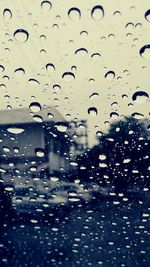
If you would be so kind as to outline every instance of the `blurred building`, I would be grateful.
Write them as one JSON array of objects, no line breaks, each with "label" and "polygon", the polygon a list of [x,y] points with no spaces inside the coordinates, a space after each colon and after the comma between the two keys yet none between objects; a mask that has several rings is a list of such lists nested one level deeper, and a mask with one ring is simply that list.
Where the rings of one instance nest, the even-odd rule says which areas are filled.
[{"label": "blurred building", "polygon": [[67,132],[68,124],[60,113],[55,109],[55,108],[52,107],[48,108],[42,108],[38,113],[33,113],[28,109],[8,110],[0,111],[0,171],[1,177],[12,177],[17,175],[21,177],[25,176],[30,177],[36,177],[36,175],[46,174],[53,175],[57,174],[61,171],[63,172],[67,172],[69,168],[69,163],[70,143],[69,138]]}]

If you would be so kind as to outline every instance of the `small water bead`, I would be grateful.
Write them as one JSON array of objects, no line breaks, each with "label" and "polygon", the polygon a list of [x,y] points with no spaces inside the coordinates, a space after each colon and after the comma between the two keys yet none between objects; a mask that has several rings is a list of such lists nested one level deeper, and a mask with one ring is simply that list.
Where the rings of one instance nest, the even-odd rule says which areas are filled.
[{"label": "small water bead", "polygon": [[0,72],[3,72],[5,69],[3,65],[0,65]]},{"label": "small water bead", "polygon": [[76,78],[75,77],[74,73],[70,72],[65,72],[64,74],[63,72],[62,78],[66,81],[72,81]]},{"label": "small water bead", "polygon": [[81,31],[80,34],[80,36],[85,37],[89,36],[88,35],[88,32],[86,31]]},{"label": "small water bead", "polygon": [[110,116],[112,119],[117,119],[119,116],[120,115],[116,112],[112,112],[111,111]]},{"label": "small water bead", "polygon": [[81,17],[81,13],[80,9],[79,9],[75,7],[72,7],[74,8],[69,9],[68,13],[68,17],[73,21],[79,21]]},{"label": "small water bead", "polygon": [[45,153],[44,149],[40,148],[36,148],[35,151],[35,155],[38,157],[44,157]]},{"label": "small water bead", "polygon": [[29,33],[24,29],[18,29],[14,32],[14,36],[17,41],[21,43],[22,43],[26,42],[29,38]]},{"label": "small water bead", "polygon": [[39,102],[32,102],[29,106],[30,110],[34,113],[36,113],[40,111],[41,110],[41,106]]},{"label": "small water bead", "polygon": [[98,6],[93,7],[91,12],[91,16],[93,20],[99,21],[100,20],[104,17],[104,10],[102,6],[100,5],[96,5]]},{"label": "small water bead", "polygon": [[5,10],[4,8],[3,15],[6,21],[10,20],[12,17],[12,13],[10,9],[6,8]]},{"label": "small water bead", "polygon": [[140,50],[139,52],[141,56],[142,57],[146,59],[150,59],[150,44],[146,44],[148,45],[143,46]]},{"label": "small water bead", "polygon": [[88,114],[92,117],[96,117],[98,113],[97,108],[93,107],[90,107],[88,110]]},{"label": "small water bead", "polygon": [[41,6],[42,10],[46,12],[50,10],[51,10],[52,6],[52,3],[49,1],[42,1]]},{"label": "small water bead", "polygon": [[146,102],[149,98],[148,92],[147,94],[145,91],[138,91],[134,93],[132,97],[132,100],[137,104],[142,104]]},{"label": "small water bead", "polygon": [[50,120],[51,119],[55,117],[54,116],[52,113],[48,113],[47,116]]}]

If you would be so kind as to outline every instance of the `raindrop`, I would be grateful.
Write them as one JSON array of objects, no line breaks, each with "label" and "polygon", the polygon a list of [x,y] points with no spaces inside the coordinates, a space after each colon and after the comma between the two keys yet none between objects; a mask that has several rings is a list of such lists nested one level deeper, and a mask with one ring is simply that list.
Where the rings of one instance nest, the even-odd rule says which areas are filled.
[{"label": "raindrop", "polygon": [[112,112],[111,111],[110,116],[112,119],[117,119],[119,116],[120,115],[116,112]]},{"label": "raindrop", "polygon": [[18,42],[23,43],[27,41],[29,37],[29,34],[26,30],[22,29],[18,29],[14,32],[14,36]]},{"label": "raindrop", "polygon": [[42,10],[47,12],[48,11],[52,8],[52,5],[50,1],[42,1],[41,6]]},{"label": "raindrop", "polygon": [[28,81],[29,84],[34,86],[38,86],[39,84],[39,83],[36,79],[30,78]]},{"label": "raindrop", "polygon": [[140,119],[144,117],[144,115],[140,113],[136,112],[131,115],[136,119]]},{"label": "raindrop", "polygon": [[6,186],[5,187],[5,191],[12,192],[14,190],[14,186],[12,185],[8,185]]},{"label": "raindrop", "polygon": [[150,9],[146,11],[145,14],[145,18],[149,23],[150,21]]},{"label": "raindrop", "polygon": [[25,70],[22,68],[19,68],[15,69],[14,73],[20,75],[24,75],[25,74]]},{"label": "raindrop", "polygon": [[29,106],[30,110],[34,113],[39,112],[41,110],[41,106],[40,103],[36,102],[32,102]]},{"label": "raindrop", "polygon": [[0,72],[3,72],[5,70],[4,66],[0,65]]},{"label": "raindrop", "polygon": [[71,81],[75,79],[75,77],[74,73],[70,72],[65,72],[64,74],[63,72],[62,78],[66,81]]},{"label": "raindrop", "polygon": [[90,99],[92,100],[98,97],[100,95],[98,93],[94,93],[90,95],[89,98]]},{"label": "raindrop", "polygon": [[105,74],[105,78],[109,79],[110,80],[115,78],[115,72],[113,71],[109,71]]},{"label": "raindrop", "polygon": [[93,8],[91,12],[91,15],[92,19],[96,20],[97,21],[101,20],[104,16],[104,10],[102,6],[100,5],[98,5],[94,7]]},{"label": "raindrop", "polygon": [[45,153],[44,149],[40,148],[36,148],[35,151],[36,156],[39,157],[44,157]]},{"label": "raindrop", "polygon": [[54,115],[50,113],[49,114],[48,112],[47,117],[50,119],[54,118]]},{"label": "raindrop", "polygon": [[91,58],[96,59],[100,59],[101,55],[98,53],[93,53],[91,56]]},{"label": "raindrop", "polygon": [[55,124],[56,129],[60,132],[66,132],[67,130],[67,125],[64,123],[59,123],[61,122]]},{"label": "raindrop", "polygon": [[7,131],[10,133],[16,134],[20,134],[20,133],[24,132],[24,129],[19,127],[11,127],[7,128]]},{"label": "raindrop", "polygon": [[46,70],[50,72],[53,72],[55,70],[55,66],[51,63],[48,63],[46,66]]},{"label": "raindrop", "polygon": [[79,48],[81,49],[77,49],[75,52],[76,55],[83,56],[87,55],[88,53],[87,49],[83,48]]},{"label": "raindrop", "polygon": [[132,97],[132,100],[135,101],[136,104],[140,104],[144,103],[148,100],[149,96],[146,92],[142,91],[137,91],[139,92],[135,92]]},{"label": "raindrop", "polygon": [[42,117],[38,115],[34,115],[33,118],[34,121],[41,123],[43,122],[43,118]]},{"label": "raindrop", "polygon": [[150,59],[150,44],[143,46],[140,50],[139,52],[140,54],[143,58]]},{"label": "raindrop", "polygon": [[88,36],[88,32],[86,31],[81,31],[80,34],[81,36],[86,37]]},{"label": "raindrop", "polygon": [[57,84],[55,84],[54,86],[53,84],[53,89],[56,90],[61,90],[61,86]]},{"label": "raindrop", "polygon": [[78,8],[74,7],[72,8],[68,11],[68,16],[72,21],[76,21],[80,20],[81,16],[81,12]]},{"label": "raindrop", "polygon": [[4,8],[3,15],[4,17],[7,21],[11,19],[12,17],[12,13],[10,9],[6,8],[5,10]]},{"label": "raindrop", "polygon": [[90,107],[88,110],[88,114],[92,117],[96,117],[98,112],[97,113],[97,109],[94,107]]},{"label": "raindrop", "polygon": [[59,181],[59,178],[54,176],[52,177],[50,177],[50,179],[52,182],[56,182]]}]

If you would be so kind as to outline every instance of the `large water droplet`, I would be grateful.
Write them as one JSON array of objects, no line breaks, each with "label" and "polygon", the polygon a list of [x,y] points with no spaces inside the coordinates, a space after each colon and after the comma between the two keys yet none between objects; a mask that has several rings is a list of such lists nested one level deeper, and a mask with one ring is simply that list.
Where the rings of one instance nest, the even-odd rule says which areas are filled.
[{"label": "large water droplet", "polygon": [[43,122],[43,118],[42,117],[38,115],[34,115],[33,118],[34,121],[41,123]]},{"label": "large water droplet", "polygon": [[38,86],[39,84],[39,83],[36,79],[30,78],[28,81],[29,84],[33,86]]},{"label": "large water droplet", "polygon": [[81,16],[81,12],[80,9],[79,9],[75,7],[71,8],[68,12],[68,16],[72,21],[76,21],[80,20]]},{"label": "large water droplet", "polygon": [[48,11],[52,8],[52,5],[50,1],[42,1],[41,6],[42,10],[47,12]]},{"label": "large water droplet", "polygon": [[40,103],[36,102],[32,102],[29,106],[30,110],[34,113],[36,113],[40,111],[41,110],[41,106]]},{"label": "large water droplet", "polygon": [[48,63],[46,66],[46,70],[50,72],[51,73],[55,70],[55,66],[51,63]]},{"label": "large water droplet", "polygon": [[104,10],[102,6],[100,5],[98,5],[94,7],[93,8],[91,12],[91,16],[94,20],[98,21],[102,19],[104,16]]},{"label": "large water droplet", "polygon": [[109,71],[105,74],[105,78],[108,78],[106,79],[113,80],[111,79],[115,78],[115,72],[113,71]]},{"label": "large water droplet", "polygon": [[88,114],[92,117],[96,117],[98,112],[97,109],[98,108],[92,107],[91,106],[88,110]]},{"label": "large water droplet", "polygon": [[150,44],[143,46],[140,50],[139,52],[140,54],[143,58],[150,59]]},{"label": "large water droplet", "polygon": [[58,122],[60,123],[56,123],[55,126],[58,131],[62,132],[66,132],[67,130],[67,125],[64,123]]},{"label": "large water droplet", "polygon": [[7,131],[14,134],[19,134],[25,131],[23,130],[25,129],[18,127],[10,127],[6,129],[8,130]]},{"label": "large water droplet", "polygon": [[6,21],[10,20],[12,17],[12,13],[10,9],[6,8],[5,10],[4,8],[3,15]]},{"label": "large water droplet", "polygon": [[138,91],[134,93],[132,97],[132,100],[135,101],[136,104],[140,104],[144,103],[148,100],[149,96],[146,92],[142,91]]},{"label": "large water droplet", "polygon": [[76,55],[83,56],[87,55],[88,53],[87,49],[83,48],[79,48],[81,49],[77,49],[75,52]]},{"label": "large water droplet", "polygon": [[131,115],[136,119],[141,119],[145,116],[143,114],[136,112]]},{"label": "large water droplet", "polygon": [[75,77],[74,73],[70,72],[65,72],[64,74],[63,72],[62,78],[66,81],[72,81],[76,78]]},{"label": "large water droplet", "polygon": [[18,29],[14,32],[14,36],[17,41],[21,43],[23,43],[27,41],[29,37],[29,34],[26,30],[22,29]]}]

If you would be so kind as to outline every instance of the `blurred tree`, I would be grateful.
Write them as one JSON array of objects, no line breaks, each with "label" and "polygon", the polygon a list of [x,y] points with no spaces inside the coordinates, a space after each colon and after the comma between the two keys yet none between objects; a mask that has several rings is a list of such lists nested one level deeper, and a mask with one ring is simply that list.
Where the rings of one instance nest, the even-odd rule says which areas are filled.
[{"label": "blurred tree", "polygon": [[108,133],[102,135],[99,139],[99,144],[95,146],[88,152],[84,155],[78,158],[79,172],[79,176],[83,177],[83,173],[81,170],[83,165],[85,168],[85,179],[87,180],[90,178],[99,183],[104,184],[109,184],[114,185],[117,192],[123,192],[131,188],[134,184],[148,186],[150,185],[149,178],[149,169],[150,141],[150,137],[148,127],[146,129],[147,121],[143,120],[138,120],[132,117],[125,117],[123,120],[117,121],[111,124]]}]

